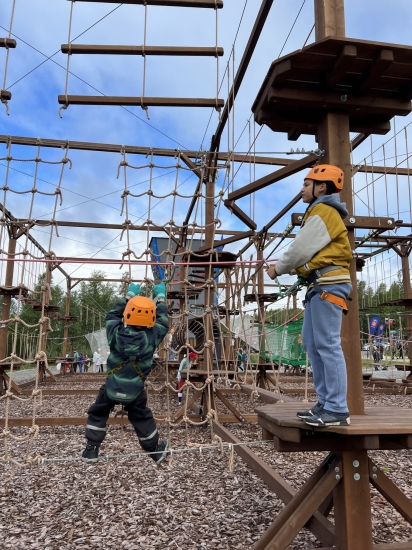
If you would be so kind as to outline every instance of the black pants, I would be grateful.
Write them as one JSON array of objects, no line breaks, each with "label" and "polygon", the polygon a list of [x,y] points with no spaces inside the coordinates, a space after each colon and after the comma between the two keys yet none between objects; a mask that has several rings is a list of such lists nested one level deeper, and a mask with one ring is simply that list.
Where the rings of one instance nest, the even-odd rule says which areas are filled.
[{"label": "black pants", "polygon": [[[156,425],[151,409],[147,407],[147,396],[145,391],[143,390],[135,401],[123,406],[128,414],[128,418],[134,428],[142,448],[146,451],[150,452],[154,450],[158,443],[158,433]],[[107,420],[116,403],[107,397],[105,383],[101,387],[95,402],[88,410],[88,417],[86,429],[86,437],[89,444],[100,446],[106,436],[107,430]]]}]

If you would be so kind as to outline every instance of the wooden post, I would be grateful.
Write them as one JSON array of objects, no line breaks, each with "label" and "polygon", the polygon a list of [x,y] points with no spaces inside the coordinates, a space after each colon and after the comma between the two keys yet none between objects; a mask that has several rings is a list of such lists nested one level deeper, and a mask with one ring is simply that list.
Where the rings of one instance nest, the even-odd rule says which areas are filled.
[{"label": "wooden post", "polygon": [[230,361],[233,357],[233,353],[231,353],[231,349],[232,337],[230,331],[230,317],[229,313],[230,305],[230,269],[224,269],[225,277],[225,302],[226,314],[225,318],[226,322],[226,326],[225,349],[225,358],[226,362]]},{"label": "wooden post", "polygon": [[[62,357],[65,357],[67,353],[67,347],[69,331],[69,320],[66,318],[64,322],[64,328],[62,352]],[[65,314],[67,318],[70,314],[70,310],[71,288],[71,280],[69,277],[67,280],[67,291],[66,295]]]},{"label": "wooden post", "polygon": [[[402,265],[402,279],[404,295],[404,299],[412,298],[412,294],[410,274],[409,257],[410,248],[407,245],[403,244],[400,246],[402,253],[401,259]],[[405,331],[406,335],[406,339],[408,343],[408,352],[409,364],[412,365],[412,340],[411,342],[412,334],[412,306],[406,304],[405,308],[406,316],[406,326]]]},{"label": "wooden post", "polygon": [[[259,299],[258,304],[258,317],[261,327],[259,331],[259,351],[258,368],[259,372],[258,377],[258,385],[263,389],[270,389],[266,376],[266,364],[265,355],[266,351],[265,332],[264,328],[265,324],[265,312],[263,299]],[[258,263],[256,270],[258,270],[257,275],[257,289],[258,295],[264,294],[264,268],[259,269],[260,264]],[[264,242],[259,242],[257,250],[257,258],[259,262],[264,259],[263,253],[264,247]]]},{"label": "wooden post", "polygon": [[[8,325],[0,329],[0,359],[4,359],[7,355],[8,331]],[[11,306],[11,295],[3,295],[2,321],[3,320],[9,319]],[[12,286],[13,282],[14,266],[14,261],[7,262],[4,286]],[[8,257],[13,260],[16,248],[16,239],[12,228],[9,232]]]},{"label": "wooden post", "polygon": [[[205,233],[205,244],[209,249],[213,249],[215,229],[214,223],[215,215],[214,199],[215,193],[215,182],[217,158],[217,154],[209,154],[207,158],[209,168],[206,173],[205,192],[205,222],[206,226]],[[214,342],[213,327],[213,313],[211,312],[205,316],[205,341],[210,341]],[[216,410],[214,396],[214,386],[212,382],[210,389],[210,402],[207,395],[204,396],[204,407],[202,412],[204,417],[208,414],[209,408]],[[205,308],[211,308],[214,304],[214,291],[212,287],[205,289]],[[205,367],[208,368],[208,364],[213,370],[214,351],[214,347],[209,347],[205,349]],[[214,273],[214,265],[205,266],[205,275],[206,279],[213,279]]]},{"label": "wooden post", "polygon": [[[353,453],[348,451],[342,453],[343,467],[343,481],[334,492],[336,539],[336,546],[342,550],[372,550],[373,546],[369,478],[367,471],[367,452]],[[350,271],[353,288],[348,315],[344,316],[342,327],[342,346],[347,366],[348,386],[347,398],[350,415],[364,414],[364,403],[361,349],[359,343],[360,332],[356,277],[356,263],[352,261]],[[327,112],[318,127],[317,137],[319,148],[326,152],[321,161],[339,166],[344,172],[344,186],[340,196],[341,201],[346,203],[349,220],[353,213],[349,121],[348,115],[341,112]],[[328,36],[345,37],[344,0],[315,0],[315,18],[316,40],[320,40]],[[352,251],[355,247],[355,230],[348,227],[348,235]]]}]

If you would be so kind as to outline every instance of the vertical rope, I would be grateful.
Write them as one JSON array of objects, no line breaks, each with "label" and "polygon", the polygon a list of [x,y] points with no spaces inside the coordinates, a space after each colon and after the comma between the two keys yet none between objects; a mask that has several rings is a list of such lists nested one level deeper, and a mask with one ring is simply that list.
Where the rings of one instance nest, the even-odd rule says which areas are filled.
[{"label": "vertical rope", "polygon": [[148,108],[144,103],[145,92],[146,82],[146,55],[145,50],[146,46],[147,28],[147,4],[146,0],[145,0],[143,6],[144,4],[144,40],[142,48],[143,64],[143,74],[142,89],[141,104],[141,108],[145,111],[147,119],[150,120]]},{"label": "vertical rope", "polygon": [[[6,90],[7,75],[8,69],[9,58],[10,48],[5,40],[6,54],[5,65],[3,83],[2,89],[0,91],[0,95],[1,101],[5,106],[6,110],[6,114],[9,115],[9,108],[7,99],[3,98],[1,92]],[[9,28],[8,37],[10,40],[11,36],[15,10],[16,0],[13,0],[12,9]]]},{"label": "vertical rope", "polygon": [[218,22],[218,13],[217,0],[215,0],[215,8],[214,6],[215,14],[215,44],[216,66],[216,109],[218,113],[219,122],[221,119],[221,110],[218,105],[219,85],[219,67],[218,44],[218,29],[219,31]]},{"label": "vertical rope", "polygon": [[410,217],[409,220],[411,224],[412,220],[412,206],[411,187],[410,174],[409,157],[408,138],[408,134],[406,126],[404,129],[405,134],[406,156],[408,174],[407,179],[408,177],[408,183],[409,205],[409,213]]},{"label": "vertical rope", "polygon": [[68,49],[66,69],[65,92],[65,104],[59,108],[58,113],[60,118],[62,118],[62,113],[61,115],[62,110],[67,109],[69,105],[68,100],[68,84],[69,78],[70,58],[72,54],[71,51],[71,31],[73,16],[73,9],[75,0],[71,0],[70,14],[69,18],[68,39]]},{"label": "vertical rope", "polygon": [[394,133],[394,142],[395,164],[395,174],[396,188],[397,210],[397,218],[399,221],[400,217],[400,213],[399,194],[399,190],[398,169],[398,164],[397,143],[396,121],[396,117],[393,117]]}]

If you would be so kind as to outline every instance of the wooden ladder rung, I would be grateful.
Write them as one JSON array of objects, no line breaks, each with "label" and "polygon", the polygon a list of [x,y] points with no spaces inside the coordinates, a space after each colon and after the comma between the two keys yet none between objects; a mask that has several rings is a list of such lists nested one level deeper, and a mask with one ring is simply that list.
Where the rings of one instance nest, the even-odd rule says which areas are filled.
[{"label": "wooden ladder rung", "polygon": [[[123,0],[122,4],[143,5],[146,3],[149,6],[160,6],[179,7],[183,7],[206,8],[219,9],[223,8],[223,0]],[[112,3],[119,3],[118,0],[76,0],[79,1],[87,2]]]},{"label": "wooden ladder rung", "polygon": [[224,55],[224,49],[221,47],[197,47],[175,46],[144,46],[140,45],[136,46],[130,45],[105,45],[61,44],[61,52],[67,54],[99,54],[122,55],[169,56],[211,56],[215,57]]},{"label": "wooden ladder rung", "polygon": [[16,48],[17,43],[16,40],[9,38],[0,38],[0,47],[11,48]]},{"label": "wooden ladder rung", "polygon": [[224,105],[224,99],[192,98],[172,98],[150,97],[109,96],[58,95],[58,103],[64,105],[106,105],[129,106],[140,106],[149,107],[153,106],[164,107],[213,107],[220,110]]}]

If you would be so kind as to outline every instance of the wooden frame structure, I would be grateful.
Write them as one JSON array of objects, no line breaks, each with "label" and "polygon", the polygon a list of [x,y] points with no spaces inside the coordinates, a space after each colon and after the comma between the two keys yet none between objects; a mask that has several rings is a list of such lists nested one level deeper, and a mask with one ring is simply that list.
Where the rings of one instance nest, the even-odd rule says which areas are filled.
[{"label": "wooden frame structure", "polygon": [[[297,403],[277,403],[281,396],[263,389],[258,390],[263,401],[276,404],[256,410],[258,420],[263,429],[263,438],[273,438],[275,451],[289,452],[326,450],[331,452],[310,477],[301,490],[297,492],[249,450],[237,446],[236,451],[287,505],[255,546],[254,550],[285,550],[302,527],[307,526],[325,547],[347,550],[399,550],[408,548],[410,543],[373,545],[372,535],[370,483],[412,524],[412,504],[366,454],[372,449],[412,449],[412,417],[404,411],[388,424],[387,409],[365,409],[360,351],[352,343],[359,335],[358,305],[355,288],[353,306],[343,324],[342,341],[348,368],[348,402],[353,423],[349,428],[310,430],[295,418]],[[317,135],[319,147],[324,153],[324,161],[341,166],[349,182],[351,174],[350,151],[371,133],[384,134],[389,130],[391,117],[410,112],[412,74],[405,67],[412,59],[412,48],[345,38],[344,0],[314,0],[316,21],[316,43],[273,63],[253,106],[256,120],[276,131],[286,131],[292,141],[304,133]],[[204,186],[206,194],[206,228],[205,261],[222,241],[214,241],[213,221],[214,217],[215,175],[219,160],[227,159],[229,154],[219,152],[220,140],[227,118],[274,0],[263,0],[260,10],[226,104],[204,99],[204,106],[225,106],[208,154],[208,169],[204,177],[198,172],[197,191]],[[298,161],[262,158],[262,163],[284,166],[273,173],[229,194],[225,204],[250,230],[242,232],[228,232],[226,243],[248,238],[248,244],[239,252],[239,257],[251,246],[257,243],[258,259],[262,259],[270,228],[296,205],[300,197],[293,198],[287,206],[258,232],[256,224],[237,206],[235,201],[286,177],[313,166],[319,157],[311,154]],[[217,0],[125,0],[126,4],[221,8],[224,2]],[[88,98],[59,95],[60,104],[83,103],[150,105],[149,98]],[[355,228],[389,228],[405,225],[390,218],[358,218],[347,225],[351,244],[355,249]],[[406,260],[411,252],[410,237],[393,237],[375,236],[377,254],[388,248],[397,249]],[[215,432],[227,442],[236,442],[236,438],[220,423],[246,420],[246,415],[231,410],[232,414],[213,422]],[[33,221],[14,218],[9,212],[7,216],[13,232],[10,245],[22,234],[29,233]],[[177,249],[185,245],[189,220],[197,199],[196,191],[181,230],[173,236]],[[256,299],[260,320],[264,321],[264,282],[261,270],[257,275]],[[200,105],[203,100],[153,98],[152,104]],[[70,148],[120,151],[117,145],[83,144],[70,142]],[[38,425],[84,423],[84,418],[38,419]],[[124,228],[118,224],[91,224],[72,222],[56,222],[61,225]],[[352,190],[347,185],[341,194],[352,214]],[[181,157],[191,169],[197,152],[185,151]],[[11,261],[8,266],[5,287],[11,286],[13,273]],[[147,155],[148,148],[131,147],[128,152]],[[298,76],[304,73],[310,90],[302,89]],[[47,272],[61,267],[62,258],[55,258]],[[410,282],[405,294],[405,306],[410,308],[411,291]],[[327,519],[331,506],[335,506],[335,526]],[[62,146],[57,140],[42,140],[42,146]],[[405,280],[410,281],[409,262],[403,262]],[[176,151],[160,149],[153,154],[172,156]],[[13,138],[13,143],[30,144],[30,138]],[[5,357],[5,341],[0,338],[0,357]],[[350,143],[349,131],[357,131],[361,134]],[[292,224],[298,227],[300,214],[294,214]],[[205,279],[211,276],[213,267],[205,268]],[[213,295],[211,291],[206,307],[213,307]],[[69,54],[76,53],[72,45],[63,48]],[[388,77],[397,83],[393,89],[388,87]],[[355,280],[356,267],[353,261],[350,273]],[[206,338],[213,339],[210,327],[206,327]],[[26,419],[15,419],[18,425],[25,425]],[[225,404],[224,391],[216,394]],[[128,53],[112,47],[111,53]],[[356,65],[356,77],[348,70]],[[251,162],[238,156],[234,161]],[[154,224],[151,230],[165,231]],[[137,231],[148,226],[131,226]],[[6,142],[8,136],[0,136],[0,142]],[[92,2],[113,0],[81,0]],[[243,387],[246,393],[253,388]],[[72,287],[68,276],[68,290]]]}]

